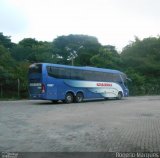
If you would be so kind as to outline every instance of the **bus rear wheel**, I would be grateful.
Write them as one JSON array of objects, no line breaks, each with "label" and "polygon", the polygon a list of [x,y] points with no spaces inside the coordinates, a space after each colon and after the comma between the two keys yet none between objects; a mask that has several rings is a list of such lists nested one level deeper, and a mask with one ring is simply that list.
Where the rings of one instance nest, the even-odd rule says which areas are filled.
[{"label": "bus rear wheel", "polygon": [[73,94],[69,92],[68,92],[65,97],[65,101],[64,99],[65,103],[69,103],[68,104],[73,102],[74,98]]},{"label": "bus rear wheel", "polygon": [[84,96],[82,92],[78,92],[75,98],[75,102],[79,103],[83,102]]}]

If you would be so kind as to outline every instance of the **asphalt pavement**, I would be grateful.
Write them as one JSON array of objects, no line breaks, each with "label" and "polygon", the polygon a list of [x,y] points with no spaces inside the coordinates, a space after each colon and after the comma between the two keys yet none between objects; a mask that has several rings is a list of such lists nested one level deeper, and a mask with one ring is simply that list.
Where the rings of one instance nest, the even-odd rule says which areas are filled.
[{"label": "asphalt pavement", "polygon": [[0,101],[0,152],[67,152],[160,152],[160,96],[147,96],[143,97],[132,97],[124,98],[123,100],[91,101],[80,103],[65,104],[61,102],[53,104],[49,101],[41,101],[39,100],[35,101],[31,100],[11,101]]}]

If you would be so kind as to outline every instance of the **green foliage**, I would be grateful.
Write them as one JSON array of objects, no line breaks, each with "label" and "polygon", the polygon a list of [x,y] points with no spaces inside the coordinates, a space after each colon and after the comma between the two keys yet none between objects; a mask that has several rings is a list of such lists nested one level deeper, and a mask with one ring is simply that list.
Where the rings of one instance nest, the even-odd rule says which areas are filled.
[{"label": "green foliage", "polygon": [[15,74],[16,62],[11,56],[9,50],[2,45],[0,45],[0,79],[1,93],[0,91],[1,96],[0,97],[2,97],[10,95],[10,93],[12,90],[13,92],[15,88],[15,84],[10,83],[14,80]]},{"label": "green foliage", "polygon": [[147,38],[141,41],[139,40],[137,40],[124,48],[124,49],[121,56],[125,67],[129,68],[133,68],[137,71],[145,75],[153,76],[158,75],[160,75],[160,54],[160,38]]},{"label": "green foliage", "polygon": [[55,55],[59,58],[61,63],[66,64],[71,64],[71,61],[74,59],[76,61],[76,65],[81,65],[82,57],[82,56],[87,54],[87,58],[85,58],[86,61],[87,62],[83,64],[86,65],[86,63],[89,65],[90,65],[90,57],[98,53],[99,47],[100,49],[100,45],[98,42],[97,38],[93,37],[94,36],[80,35],[70,35],[66,36],[60,36],[56,38],[53,42],[53,51]]},{"label": "green foliage", "polygon": [[32,48],[37,45],[38,45],[38,41],[32,38],[24,38],[23,40],[19,42],[19,45],[24,47],[25,48],[29,47]]},{"label": "green foliage", "polygon": [[11,49],[14,44],[11,42],[11,40],[9,36],[4,36],[3,33],[0,32],[0,45],[3,45],[4,47],[9,49],[10,47]]},{"label": "green foliage", "polygon": [[142,75],[137,72],[133,69],[129,68],[126,72],[126,73],[129,77],[131,80],[131,82],[128,82],[128,86],[130,91],[130,95],[144,95],[145,93],[145,76]]},{"label": "green foliage", "polygon": [[119,69],[119,66],[121,62],[120,57],[120,56],[117,52],[113,46],[101,46],[100,51],[99,49],[99,54],[93,56],[90,60],[92,64],[93,65],[99,67],[110,68],[115,69]]},{"label": "green foliage", "polygon": [[75,62],[74,65],[81,66],[91,66],[92,64],[90,60],[92,58],[92,54],[85,52],[83,54],[83,52],[79,54],[77,58],[75,58]]},{"label": "green foliage", "polygon": [[17,46],[13,47],[12,51],[11,49],[11,54],[14,59],[18,61],[25,61],[30,60],[31,61],[35,61],[35,56],[32,48],[29,47],[25,48],[24,47],[20,45],[15,45]]},{"label": "green foliage", "polygon": [[9,49],[7,49],[2,45],[0,45],[0,78],[1,80],[5,80],[7,78],[12,77],[14,76],[13,71],[14,65],[15,67],[15,62],[12,58],[8,50]]},{"label": "green foliage", "polygon": [[38,41],[33,38],[25,38],[17,44],[11,43],[10,37],[2,35],[4,34],[0,32],[0,85],[3,91],[0,93],[4,97],[17,97],[17,85],[20,80],[20,97],[27,97],[28,93],[28,68],[31,63],[38,62],[44,62],[64,64],[72,64],[80,66],[91,66],[108,68],[117,69],[125,72],[132,81],[128,83],[130,95],[141,95],[160,94],[160,41],[160,37],[151,37],[141,40],[136,37],[134,42],[131,43],[124,48],[121,54],[118,54],[114,46],[108,45],[104,46],[100,45],[96,37],[84,35],[76,35],[60,36],[56,38],[53,42],[48,42]]},{"label": "green foliage", "polygon": [[[122,52],[121,57],[123,62],[123,66],[126,71],[129,71],[130,69],[134,70],[134,72],[129,74],[131,77],[133,73],[134,75],[138,73],[141,76],[143,76],[143,83],[141,83],[141,91],[140,89],[134,90],[134,94],[160,94],[159,88],[160,88],[160,63],[160,38],[151,37],[149,38],[143,39],[142,41],[137,38],[136,38],[134,43],[133,41],[130,45],[126,46]],[[134,84],[137,88],[139,85],[139,84],[140,78],[139,80],[138,78],[138,84],[135,78],[133,78],[133,86]]]},{"label": "green foliage", "polygon": [[32,63],[37,62],[47,62],[56,63],[58,60],[55,56],[53,52],[52,43],[48,42],[39,42],[34,39],[28,38],[30,39],[25,39],[21,41],[14,47],[13,47],[11,51],[12,57],[18,61],[27,61]]}]

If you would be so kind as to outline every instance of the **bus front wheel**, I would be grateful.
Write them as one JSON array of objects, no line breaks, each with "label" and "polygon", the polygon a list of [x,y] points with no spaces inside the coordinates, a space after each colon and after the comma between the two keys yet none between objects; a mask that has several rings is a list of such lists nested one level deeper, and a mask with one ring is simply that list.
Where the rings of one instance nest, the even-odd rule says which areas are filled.
[{"label": "bus front wheel", "polygon": [[83,102],[84,97],[83,93],[79,92],[78,92],[75,98],[75,102],[79,103],[82,102]]},{"label": "bus front wheel", "polygon": [[117,99],[120,100],[121,100],[123,96],[122,92],[118,92],[118,94]]},{"label": "bus front wheel", "polygon": [[64,99],[65,103],[69,103],[68,104],[73,102],[74,98],[72,93],[68,92],[65,97],[65,101]]}]

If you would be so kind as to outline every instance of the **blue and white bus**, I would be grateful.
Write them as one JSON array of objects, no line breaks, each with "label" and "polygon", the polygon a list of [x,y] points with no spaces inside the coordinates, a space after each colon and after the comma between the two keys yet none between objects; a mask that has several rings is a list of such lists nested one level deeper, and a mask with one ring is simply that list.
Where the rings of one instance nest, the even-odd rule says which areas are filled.
[{"label": "blue and white bus", "polygon": [[117,70],[108,69],[91,67],[83,66],[85,67],[72,66],[55,64],[43,63],[36,63],[29,66],[29,94],[31,99],[37,99],[50,100],[54,102],[61,100],[67,103],[77,102],[81,102],[84,100],[91,99],[106,98],[104,99],[111,98],[122,99],[122,97],[126,97],[129,95],[129,91],[126,85],[127,76],[124,73]]}]

